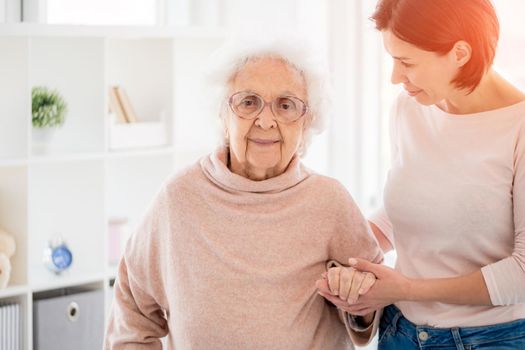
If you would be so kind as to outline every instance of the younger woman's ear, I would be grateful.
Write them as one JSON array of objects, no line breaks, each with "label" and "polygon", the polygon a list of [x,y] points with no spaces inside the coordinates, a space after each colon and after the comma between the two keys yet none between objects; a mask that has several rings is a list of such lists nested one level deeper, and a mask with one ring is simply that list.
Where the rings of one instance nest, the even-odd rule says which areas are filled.
[{"label": "younger woman's ear", "polygon": [[452,50],[454,59],[458,67],[461,67],[468,63],[471,58],[472,54],[472,48],[470,44],[467,42],[462,40],[457,42],[456,42]]}]

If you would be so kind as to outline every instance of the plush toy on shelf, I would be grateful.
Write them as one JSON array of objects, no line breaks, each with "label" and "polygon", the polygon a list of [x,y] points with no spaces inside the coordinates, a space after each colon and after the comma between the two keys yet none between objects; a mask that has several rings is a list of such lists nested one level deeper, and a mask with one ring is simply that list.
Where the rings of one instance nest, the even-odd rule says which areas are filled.
[{"label": "plush toy on shelf", "polygon": [[11,265],[10,258],[15,254],[16,246],[14,238],[6,232],[0,228],[0,290],[6,288],[10,278],[11,269]]}]

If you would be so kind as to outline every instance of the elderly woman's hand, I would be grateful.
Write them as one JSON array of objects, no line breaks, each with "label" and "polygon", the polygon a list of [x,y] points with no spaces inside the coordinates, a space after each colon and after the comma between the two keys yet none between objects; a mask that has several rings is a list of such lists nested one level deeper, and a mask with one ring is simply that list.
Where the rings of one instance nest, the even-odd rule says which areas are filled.
[{"label": "elderly woman's hand", "polygon": [[351,304],[355,303],[358,299],[360,294],[364,294],[372,287],[376,280],[376,276],[368,272],[361,272],[351,267],[334,267],[329,269],[326,275],[331,294],[337,296],[341,299]]},{"label": "elderly woman's hand", "polygon": [[320,294],[335,305],[345,311],[350,312],[349,310],[352,309],[351,305],[357,301],[360,295],[367,293],[370,288],[374,285],[376,278],[374,274],[367,272],[361,272],[351,267],[333,267],[328,270],[328,272],[323,274],[322,279],[316,282],[316,286]]},{"label": "elderly woman's hand", "polygon": [[[377,279],[367,289],[367,284],[358,290],[358,298],[354,298],[350,293],[346,300],[334,294],[329,282],[330,274],[330,269],[325,278],[317,281],[316,284],[320,294],[339,308],[351,314],[361,316],[369,314],[369,313],[401,300],[408,300],[410,293],[410,280],[399,272],[386,266],[369,262],[365,260],[350,258],[348,263],[357,271],[362,271],[359,273],[370,273]],[[337,275],[336,271],[331,273]]]}]

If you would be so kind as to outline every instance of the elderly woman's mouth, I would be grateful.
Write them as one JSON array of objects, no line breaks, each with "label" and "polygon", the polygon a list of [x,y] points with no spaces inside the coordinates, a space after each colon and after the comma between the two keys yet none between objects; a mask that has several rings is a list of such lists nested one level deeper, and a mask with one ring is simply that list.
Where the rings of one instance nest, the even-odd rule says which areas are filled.
[{"label": "elderly woman's mouth", "polygon": [[265,139],[247,139],[250,141],[258,145],[264,146],[268,146],[279,143],[280,142],[279,140]]}]

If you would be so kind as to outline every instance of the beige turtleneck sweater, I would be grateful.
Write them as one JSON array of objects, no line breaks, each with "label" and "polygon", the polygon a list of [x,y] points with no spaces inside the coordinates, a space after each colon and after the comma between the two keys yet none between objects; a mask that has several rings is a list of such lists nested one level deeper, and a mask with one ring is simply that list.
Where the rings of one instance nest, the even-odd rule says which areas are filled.
[{"label": "beige turtleneck sweater", "polygon": [[285,173],[265,181],[253,181],[230,172],[225,163],[227,151],[224,147],[165,183],[140,225],[129,241],[119,267],[114,300],[105,339],[105,349],[161,349],[159,338],[168,335],[169,349],[353,349],[335,308],[316,293],[315,282],[326,269],[326,262],[332,259],[345,263],[351,255],[380,263],[382,254],[362,215],[344,187],[334,179],[314,174],[294,158]]}]

